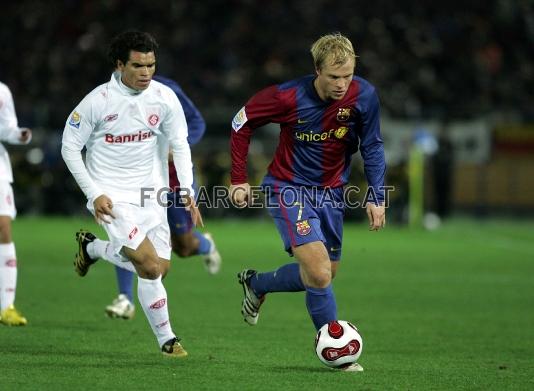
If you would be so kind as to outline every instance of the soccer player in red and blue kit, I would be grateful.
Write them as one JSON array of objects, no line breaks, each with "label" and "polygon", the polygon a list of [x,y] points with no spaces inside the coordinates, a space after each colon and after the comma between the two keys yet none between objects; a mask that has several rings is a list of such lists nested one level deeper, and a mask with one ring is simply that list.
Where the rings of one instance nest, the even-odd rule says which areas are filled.
[{"label": "soccer player in red and blue kit", "polygon": [[[180,257],[187,257],[195,255],[202,255],[205,267],[208,273],[215,274],[219,272],[222,260],[211,235],[207,233],[202,233],[194,229],[190,214],[184,207],[178,196],[180,187],[175,168],[170,155],[169,164],[169,186],[174,191],[167,194],[170,206],[167,210],[167,217],[171,233],[171,241],[173,252]],[[206,125],[201,113],[177,83],[173,80],[162,76],[157,75],[152,78],[171,88],[177,96],[183,108],[188,128],[188,142],[191,146],[197,144],[205,133]],[[119,294],[104,310],[109,317],[115,318],[130,319],[134,316],[135,308],[133,301],[133,273],[125,269],[115,266],[116,272]]]},{"label": "soccer player in red and blue kit", "polygon": [[[316,329],[337,318],[337,307],[331,283],[336,273],[341,255],[344,202],[344,187],[347,183],[350,170],[351,156],[360,150],[369,187],[373,189],[374,201],[366,204],[370,230],[377,231],[385,225],[384,186],[385,160],[379,122],[379,101],[374,87],[367,81],[354,75],[356,56],[351,42],[343,35],[336,33],[322,36],[311,47],[315,70],[315,74],[264,89],[253,96],[236,115],[232,123],[231,144],[232,165],[230,194],[235,205],[244,206],[249,201],[250,187],[247,181],[247,157],[250,140],[253,130],[268,123],[280,123],[280,141],[262,185],[270,206],[269,210],[289,254],[294,256],[297,262],[284,265],[272,272],[261,273],[248,268],[238,274],[239,283],[243,286],[244,294],[241,311],[245,321],[251,325],[257,324],[260,308],[267,293],[305,291],[307,308]],[[362,367],[356,363],[343,369],[349,371],[363,371]]]}]

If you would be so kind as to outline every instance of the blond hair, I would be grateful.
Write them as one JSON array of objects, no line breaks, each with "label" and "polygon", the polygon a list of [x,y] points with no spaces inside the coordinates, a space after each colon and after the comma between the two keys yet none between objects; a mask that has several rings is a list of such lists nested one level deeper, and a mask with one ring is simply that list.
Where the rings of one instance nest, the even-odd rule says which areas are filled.
[{"label": "blond hair", "polygon": [[345,64],[349,59],[354,59],[356,65],[356,55],[352,44],[349,39],[338,32],[322,36],[316,41],[313,44],[310,51],[313,58],[315,69],[321,70],[328,60],[328,65],[333,65],[340,66]]}]

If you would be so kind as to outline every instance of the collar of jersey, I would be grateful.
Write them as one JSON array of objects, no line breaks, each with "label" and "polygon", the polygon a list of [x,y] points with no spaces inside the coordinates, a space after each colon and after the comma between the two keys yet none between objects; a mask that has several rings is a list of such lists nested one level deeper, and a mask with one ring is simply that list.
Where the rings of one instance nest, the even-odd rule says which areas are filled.
[{"label": "collar of jersey", "polygon": [[136,90],[129,87],[125,85],[122,81],[121,76],[121,72],[117,71],[113,73],[113,77],[117,83],[119,90],[127,95],[132,96],[138,95],[143,91]]}]

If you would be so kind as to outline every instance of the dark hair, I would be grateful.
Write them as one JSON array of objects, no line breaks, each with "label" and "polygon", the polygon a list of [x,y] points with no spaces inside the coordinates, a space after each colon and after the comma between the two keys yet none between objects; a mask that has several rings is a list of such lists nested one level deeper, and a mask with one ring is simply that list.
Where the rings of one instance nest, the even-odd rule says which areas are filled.
[{"label": "dark hair", "polygon": [[155,53],[159,46],[154,37],[148,33],[134,30],[130,30],[121,33],[114,37],[111,42],[108,49],[108,59],[115,68],[118,60],[125,64],[129,60],[130,52],[132,50],[144,53],[153,52]]}]

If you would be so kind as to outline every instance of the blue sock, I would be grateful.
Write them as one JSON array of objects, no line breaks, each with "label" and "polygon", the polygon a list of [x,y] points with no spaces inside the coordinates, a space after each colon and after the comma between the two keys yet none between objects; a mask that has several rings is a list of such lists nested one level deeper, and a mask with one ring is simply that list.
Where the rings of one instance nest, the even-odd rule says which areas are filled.
[{"label": "blue sock", "polygon": [[202,255],[203,254],[207,254],[210,252],[211,248],[211,244],[209,240],[201,233],[197,231],[194,231],[193,234],[199,241],[199,246],[198,250],[196,254]]},{"label": "blue sock", "polygon": [[133,279],[134,273],[116,266],[115,268],[116,270],[117,281],[119,289],[119,293],[125,294],[133,304],[133,292],[132,294],[133,286]]},{"label": "blue sock", "polygon": [[293,292],[304,291],[305,287],[301,279],[299,269],[298,263],[291,263],[282,266],[275,271],[263,273],[257,273],[250,281],[250,286],[258,297],[270,292]]},{"label": "blue sock", "polygon": [[306,287],[306,305],[309,313],[315,326],[316,330],[319,330],[324,324],[337,319],[337,307],[332,287],[330,284],[327,288],[318,288]]}]

